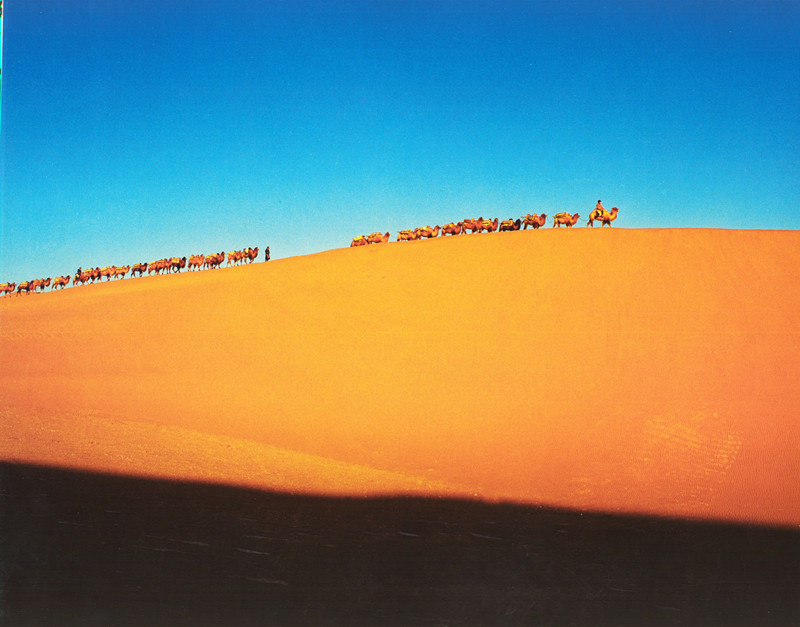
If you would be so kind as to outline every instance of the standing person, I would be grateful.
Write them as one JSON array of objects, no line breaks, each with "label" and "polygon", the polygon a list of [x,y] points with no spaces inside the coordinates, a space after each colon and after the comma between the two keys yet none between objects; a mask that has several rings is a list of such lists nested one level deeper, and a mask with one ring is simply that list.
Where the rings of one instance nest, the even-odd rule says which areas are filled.
[{"label": "standing person", "polygon": [[265,262],[269,261],[270,259],[270,250],[268,245],[265,249]]}]

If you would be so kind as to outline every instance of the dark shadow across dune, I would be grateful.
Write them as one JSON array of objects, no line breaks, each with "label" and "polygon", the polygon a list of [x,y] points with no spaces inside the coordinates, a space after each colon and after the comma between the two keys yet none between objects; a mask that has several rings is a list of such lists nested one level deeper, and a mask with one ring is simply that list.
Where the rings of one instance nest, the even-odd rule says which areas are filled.
[{"label": "dark shadow across dune", "polygon": [[282,624],[415,625],[588,624],[597,625],[784,625],[800,623],[800,533],[791,530],[596,514],[452,500],[409,498],[344,499],[286,495],[223,486],[139,479],[19,465],[1,464],[2,625],[278,625]]}]

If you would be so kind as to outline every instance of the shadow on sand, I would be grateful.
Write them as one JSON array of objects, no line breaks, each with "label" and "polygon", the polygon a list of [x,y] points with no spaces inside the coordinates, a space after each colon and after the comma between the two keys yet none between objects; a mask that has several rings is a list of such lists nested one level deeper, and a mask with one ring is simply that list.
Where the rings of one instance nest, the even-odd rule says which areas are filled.
[{"label": "shadow on sand", "polygon": [[436,625],[566,624],[651,625],[800,624],[800,533],[789,530],[606,515],[451,500],[408,498],[339,499],[285,495],[221,486],[130,478],[0,463],[2,579],[0,624],[9,625],[255,625],[259,624]]}]

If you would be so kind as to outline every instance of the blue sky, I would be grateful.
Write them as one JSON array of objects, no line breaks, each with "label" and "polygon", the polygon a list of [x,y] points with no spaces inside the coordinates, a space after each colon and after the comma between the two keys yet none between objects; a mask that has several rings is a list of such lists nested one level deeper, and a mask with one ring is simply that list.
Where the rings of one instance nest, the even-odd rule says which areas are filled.
[{"label": "blue sky", "polygon": [[800,181],[800,1],[565,1],[274,0],[209,2],[201,0],[6,0],[4,17],[0,282],[74,273],[76,268],[270,245],[274,259],[347,246],[354,235],[477,217],[515,218],[526,213],[590,212],[598,198],[622,210],[615,227],[797,228]]}]

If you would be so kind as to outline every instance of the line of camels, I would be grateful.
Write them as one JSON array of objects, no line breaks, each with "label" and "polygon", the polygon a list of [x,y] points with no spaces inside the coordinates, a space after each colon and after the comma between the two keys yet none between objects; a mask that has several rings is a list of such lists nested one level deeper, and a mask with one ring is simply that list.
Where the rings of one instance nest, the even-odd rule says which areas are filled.
[{"label": "line of camels", "polygon": [[[516,220],[509,219],[501,221],[497,218],[490,220],[482,218],[468,218],[458,222],[452,222],[444,225],[418,227],[414,229],[406,229],[398,232],[396,241],[411,241],[449,235],[461,235],[469,233],[496,232],[526,230],[529,226],[535,229],[545,226],[547,214],[528,214]],[[604,209],[595,209],[590,213],[587,226],[592,228],[595,222],[599,222],[603,226],[610,226],[617,217],[619,210],[616,206],[609,211]],[[375,232],[368,235],[360,235],[353,238],[350,247],[389,242],[391,236],[389,232],[385,233]],[[553,228],[564,226],[569,228],[575,225],[580,217],[579,213],[571,214],[564,212],[560,212],[553,217]]]},{"label": "line of camels", "polygon": [[[188,267],[188,271],[219,268],[227,258],[226,267],[255,262],[259,254],[259,247],[245,249],[226,253],[222,252],[208,255],[199,254],[180,258],[175,257],[123,266],[111,266],[90,268],[86,270],[79,267],[74,276],[68,275],[36,279],[19,283],[0,283],[0,296],[13,293],[18,295],[42,292],[48,287],[53,291],[66,287],[71,283],[75,286],[97,282],[104,278],[108,281],[125,278],[128,274],[132,278],[138,274],[140,278],[145,272],[149,274],[174,273]],[[270,249],[266,247],[264,255],[266,261],[270,261]]]},{"label": "line of camels", "polygon": [[[71,281],[74,286],[105,280],[124,279],[127,275],[131,277],[155,274],[179,272],[188,267],[188,271],[219,268],[227,258],[227,266],[253,262],[258,256],[260,248],[248,248],[238,251],[224,252],[208,255],[195,255],[179,258],[175,257],[123,266],[98,267],[85,270],[79,267],[74,276],[68,275],[36,279],[19,283],[0,283],[0,295],[43,292],[49,287],[54,291],[68,286]],[[528,214],[515,220],[472,218],[435,227],[427,226],[401,230],[397,235],[397,241],[411,241],[449,235],[460,235],[471,233],[526,230],[529,226],[535,229],[545,226],[547,214]],[[601,226],[610,226],[617,217],[619,209],[614,207],[609,211],[597,208],[590,213],[587,227],[593,227],[595,222],[600,222]],[[361,235],[353,238],[350,247],[389,242],[390,233],[376,232],[369,235]],[[579,215],[562,212],[554,215],[552,227],[572,227],[578,222]],[[265,262],[270,260],[269,247],[265,248]]]}]

